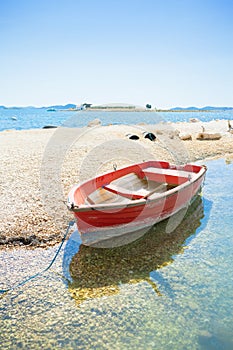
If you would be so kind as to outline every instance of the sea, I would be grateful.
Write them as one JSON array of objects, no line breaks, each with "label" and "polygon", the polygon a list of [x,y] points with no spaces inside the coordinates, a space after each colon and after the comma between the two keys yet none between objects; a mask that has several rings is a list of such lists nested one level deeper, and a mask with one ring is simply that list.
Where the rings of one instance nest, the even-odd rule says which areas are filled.
[{"label": "sea", "polygon": [[7,130],[25,130],[42,128],[46,126],[84,127],[91,121],[95,119],[99,119],[103,125],[114,124],[132,124],[130,125],[141,123],[152,124],[156,124],[160,122],[188,122],[191,118],[195,118],[201,121],[206,122],[213,120],[223,120],[233,119],[233,110],[217,110],[209,112],[200,111],[196,112],[155,112],[151,111],[141,112],[95,111],[74,111],[66,110],[48,111],[44,108],[0,108],[0,131]]}]

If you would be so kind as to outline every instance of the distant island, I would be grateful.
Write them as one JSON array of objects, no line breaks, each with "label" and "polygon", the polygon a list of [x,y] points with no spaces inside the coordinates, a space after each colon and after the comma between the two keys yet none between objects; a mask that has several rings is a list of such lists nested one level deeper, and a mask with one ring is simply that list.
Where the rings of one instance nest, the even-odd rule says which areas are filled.
[{"label": "distant island", "polygon": [[71,104],[61,105],[55,105],[46,107],[42,107],[42,108],[46,108],[47,110],[51,109],[52,110],[64,110],[75,109],[77,108],[76,104],[73,104],[69,103]]},{"label": "distant island", "polygon": [[116,103],[100,105],[95,105],[88,103],[84,103],[80,105],[70,103],[65,105],[55,105],[39,107],[30,106],[24,107],[16,107],[18,106],[11,107],[7,107],[3,105],[0,105],[0,109],[14,109],[31,108],[47,110],[48,112],[65,111],[63,110],[70,111],[81,111],[79,110],[94,111],[99,110],[106,111],[135,111],[142,112],[146,111],[157,112],[207,112],[228,111],[232,111],[233,107],[219,107],[207,106],[200,108],[194,106],[188,107],[174,107],[170,109],[164,109],[152,108],[150,104],[148,104],[145,106],[140,106],[129,104],[120,103]]},{"label": "distant island", "polygon": [[61,105],[44,106],[40,107],[31,106],[19,107],[15,106],[11,107],[7,107],[2,105],[0,105],[0,109],[20,109],[27,108],[40,109],[53,110],[70,110],[77,109],[77,105],[75,104],[73,104],[69,103],[71,104]]},{"label": "distant island", "polygon": [[169,111],[177,112],[181,111],[185,111],[190,112],[188,111],[194,112],[213,111],[222,111],[233,110],[233,107],[220,107],[206,106],[201,108],[193,107],[177,107],[169,109]]}]

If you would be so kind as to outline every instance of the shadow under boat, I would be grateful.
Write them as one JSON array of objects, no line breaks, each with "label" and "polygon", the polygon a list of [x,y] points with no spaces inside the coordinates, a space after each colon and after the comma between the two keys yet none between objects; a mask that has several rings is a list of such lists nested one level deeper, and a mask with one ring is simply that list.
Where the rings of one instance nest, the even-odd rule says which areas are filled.
[{"label": "shadow under boat", "polygon": [[[143,281],[147,281],[158,295],[161,295],[156,285],[150,278],[150,273],[162,267],[167,265],[173,261],[174,256],[183,252],[185,241],[196,233],[201,224],[201,220],[204,216],[203,201],[201,196],[198,196],[187,211],[182,221],[173,232],[168,233],[166,227],[168,220],[165,220],[151,228],[143,237],[127,245],[119,247],[104,249],[86,246],[81,244],[77,253],[73,256],[69,265],[70,280],[68,284],[69,291],[78,304],[82,303],[84,300],[116,294],[119,292],[120,284],[132,283],[137,283]],[[207,209],[211,209],[210,203],[207,199],[208,204]],[[207,218],[204,219],[204,226],[208,222]]]}]

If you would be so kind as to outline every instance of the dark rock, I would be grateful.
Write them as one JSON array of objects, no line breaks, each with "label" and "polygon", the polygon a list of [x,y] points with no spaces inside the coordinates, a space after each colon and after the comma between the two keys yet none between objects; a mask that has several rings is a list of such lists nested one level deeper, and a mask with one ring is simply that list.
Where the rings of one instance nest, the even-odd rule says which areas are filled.
[{"label": "dark rock", "polygon": [[151,141],[155,141],[156,139],[156,137],[153,133],[149,132],[145,132],[144,134],[144,138],[146,138],[150,140]]},{"label": "dark rock", "polygon": [[139,136],[134,134],[128,134],[126,135],[129,139],[134,140],[138,140],[139,138]]},{"label": "dark rock", "polygon": [[51,125],[46,125],[41,129],[46,129],[57,128],[57,126]]}]

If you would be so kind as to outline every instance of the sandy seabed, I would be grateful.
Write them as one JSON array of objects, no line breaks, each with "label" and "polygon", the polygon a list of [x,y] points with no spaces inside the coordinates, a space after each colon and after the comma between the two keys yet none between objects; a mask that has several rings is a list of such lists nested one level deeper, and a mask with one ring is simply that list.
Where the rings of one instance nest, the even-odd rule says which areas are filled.
[{"label": "sandy seabed", "polygon": [[[1,163],[0,172],[0,203],[1,207],[0,216],[0,247],[5,248],[13,246],[38,246],[45,247],[61,241],[68,223],[73,217],[65,205],[67,195],[72,185],[96,175],[113,169],[113,165],[122,166],[151,159],[165,160],[180,164],[202,160],[204,165],[206,158],[225,157],[226,161],[233,161],[233,134],[228,131],[228,124],[226,120],[220,120],[211,122],[167,123],[152,125],[141,124],[132,126],[124,125],[117,125],[101,126],[93,122],[93,126],[80,129],[71,129],[67,128],[26,130],[21,131],[7,130],[0,133],[0,159]],[[206,133],[220,133],[222,137],[218,140],[196,140],[197,134],[203,131],[203,126]],[[153,142],[145,138],[143,132],[153,132],[157,139]],[[182,141],[181,137],[189,134],[193,140]],[[130,140],[128,134],[140,136],[138,140]]]}]

